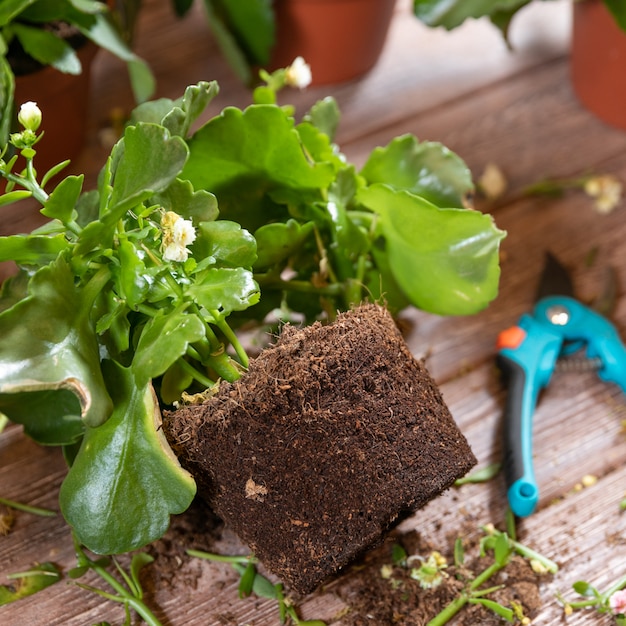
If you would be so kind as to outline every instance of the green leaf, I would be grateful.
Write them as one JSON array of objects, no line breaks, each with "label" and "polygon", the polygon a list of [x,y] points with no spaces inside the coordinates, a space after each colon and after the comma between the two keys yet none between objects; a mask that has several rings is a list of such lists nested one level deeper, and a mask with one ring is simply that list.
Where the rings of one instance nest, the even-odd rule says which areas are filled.
[{"label": "green leaf", "polygon": [[443,315],[467,315],[481,310],[497,295],[499,275],[498,255],[499,243],[506,234],[496,227],[491,216],[467,209],[440,209],[423,199],[405,191],[397,191],[378,183],[360,191],[357,200],[380,216],[380,228],[385,240],[390,267],[396,280],[412,304],[426,311]]},{"label": "green leaf", "polygon": [[[11,127],[14,103],[14,99],[15,79],[11,68],[3,53],[0,57],[0,145],[3,146],[7,144]],[[2,48],[4,41],[0,31],[0,48]]]},{"label": "green leaf", "polygon": [[142,588],[140,578],[140,571],[146,566],[154,562],[154,558],[146,552],[141,552],[133,555],[132,560],[131,558],[130,573],[131,579],[133,583],[136,597],[141,597],[141,590]]},{"label": "green leaf", "polygon": [[84,431],[83,423],[81,419],[81,407],[76,394],[69,390],[60,388],[51,390],[31,391],[24,393],[0,394],[0,406],[3,412],[10,417],[11,421],[23,425],[25,434],[37,442],[44,445],[68,445],[79,441]]},{"label": "green leaf", "polygon": [[179,215],[186,219],[191,219],[195,226],[205,222],[210,222],[218,219],[219,211],[217,205],[217,200],[213,194],[204,190],[194,191],[193,187],[189,181],[176,179],[162,192],[155,195],[151,200],[167,211],[173,211]]},{"label": "green leaf", "polygon": [[150,286],[146,269],[144,262],[137,253],[137,249],[133,243],[127,240],[123,240],[118,247],[119,271],[119,283],[118,281],[119,294],[123,297],[130,308],[136,310],[137,306],[143,301]]},{"label": "green leaf", "polygon": [[257,250],[258,258],[254,265],[255,270],[263,270],[283,263],[302,246],[304,241],[311,235],[314,229],[314,222],[307,222],[301,225],[296,220],[290,219],[285,223],[274,223],[263,226],[256,231],[254,235],[257,243]]},{"label": "green leaf", "polygon": [[249,562],[242,572],[238,588],[239,597],[242,598],[250,596],[252,592],[254,583],[257,573],[255,563]]},{"label": "green leaf", "polygon": [[194,189],[205,189],[214,193],[218,199],[221,217],[240,223],[242,227],[252,232],[262,225],[288,216],[285,208],[271,201],[269,194],[278,190],[291,190],[300,196],[311,195],[321,199],[320,189],[326,189],[334,178],[334,166],[329,163],[311,163],[302,148],[301,139],[292,119],[279,107],[268,105],[252,105],[244,111],[229,107],[202,127],[189,142],[190,156],[181,176],[191,181]]},{"label": "green leaf", "polygon": [[57,582],[61,579],[61,572],[53,563],[47,562],[35,566],[26,572],[22,572],[10,576],[10,578],[16,578],[16,584],[12,587],[2,585],[0,588],[0,607],[20,599],[34,594],[48,587]]},{"label": "green leaf", "polygon": [[251,272],[240,267],[238,268],[211,268],[204,273],[201,280],[187,287],[186,292],[197,303],[209,311],[216,310],[224,317],[234,311],[241,311],[246,309],[259,301],[259,288],[252,276]]},{"label": "green leaf", "polygon": [[156,124],[147,124],[142,123],[126,128],[119,158],[114,166],[113,177],[113,190],[110,201],[110,211],[107,215],[107,223],[118,220],[124,213],[152,195],[165,190],[181,171],[187,158],[188,151],[185,142],[179,137],[172,137],[167,130]]},{"label": "green leaf", "polygon": [[463,541],[461,537],[457,537],[455,541],[454,548],[454,563],[456,567],[460,567],[464,564],[465,558],[465,552],[463,544]]},{"label": "green leaf", "polygon": [[420,142],[412,135],[405,135],[394,139],[385,147],[379,147],[374,149],[360,173],[369,184],[384,183],[398,190],[406,190],[424,198],[441,208],[460,208],[464,206],[464,199],[473,189],[471,173],[463,161],[456,155],[442,144],[431,142]]},{"label": "green leaf", "polygon": [[160,410],[150,383],[138,387],[131,371],[109,361],[107,369],[107,379],[111,388],[115,409],[109,420],[99,428],[88,428],[80,450],[61,487],[60,498],[61,510],[80,542],[93,552],[100,554],[122,553],[139,548],[161,537],[168,527],[170,514],[182,513],[189,505],[195,494],[195,484],[190,475],[181,468],[166,441],[160,427]]},{"label": "green leaf", "polygon": [[140,384],[145,384],[152,379],[164,373],[180,356],[184,355],[189,344],[199,341],[205,336],[205,328],[201,319],[195,315],[185,313],[182,309],[155,316],[146,325],[138,342],[132,364],[132,372]]},{"label": "green leaf", "polygon": [[77,75],[81,73],[82,67],[79,59],[74,49],[62,39],[48,31],[26,25],[22,23],[13,23],[12,27],[18,40],[26,52],[36,60],[45,65],[50,65],[64,73]]},{"label": "green leaf", "polygon": [[51,219],[58,219],[63,223],[67,223],[71,220],[72,215],[81,193],[84,176],[69,176],[65,178],[57,185],[48,198],[41,212],[43,215]]},{"label": "green leaf", "polygon": [[30,5],[38,1],[36,0],[3,0],[0,4],[0,26],[4,26],[8,24],[17,16],[21,13]]},{"label": "green leaf", "polygon": [[[0,394],[27,394],[34,391],[48,391],[69,390],[79,399],[82,417],[86,424],[93,426],[104,423],[113,408],[100,371],[99,347],[89,318],[95,293],[75,287],[71,268],[61,257],[53,263],[42,268],[32,277],[29,287],[29,295],[0,314],[0,373]],[[66,413],[66,403],[59,403],[58,419],[63,419]],[[98,290],[98,282],[91,285]],[[0,410],[5,412],[0,401]],[[106,272],[101,278],[108,278]]]},{"label": "green leaf", "polygon": [[257,257],[257,244],[255,238],[238,224],[227,220],[220,220],[211,222],[200,223],[197,233],[197,238],[191,248],[195,257],[200,260],[211,258],[214,264],[236,268],[251,268]]},{"label": "green leaf", "polygon": [[531,0],[414,0],[414,13],[418,18],[429,26],[443,26],[449,30],[455,28],[468,18],[476,18],[493,15],[504,11],[512,13],[527,4]]},{"label": "green leaf", "polygon": [[618,25],[622,30],[626,31],[626,6],[622,0],[604,0],[605,4],[615,19]]},{"label": "green leaf", "polygon": [[52,236],[36,235],[11,235],[0,238],[0,262],[5,261],[13,261],[20,265],[27,265],[42,266],[53,262],[68,245],[64,235],[60,234]]},{"label": "green leaf", "polygon": [[497,564],[503,567],[508,563],[512,550],[508,537],[505,533],[499,533],[496,538],[494,546],[494,557]]},{"label": "green leaf", "polygon": [[328,136],[331,141],[334,139],[339,123],[341,115],[337,102],[333,97],[328,96],[316,102],[305,116],[304,120],[309,122],[320,131]]},{"label": "green leaf", "polygon": [[576,581],[572,586],[575,591],[580,595],[586,597],[600,597],[600,593],[598,591],[594,586],[589,583],[585,581]]},{"label": "green leaf", "polygon": [[270,0],[204,0],[209,25],[218,44],[224,56],[240,79],[246,84],[250,84],[252,77],[251,66],[260,66],[267,65],[271,48],[274,42],[274,19]]},{"label": "green leaf", "polygon": [[204,111],[208,105],[216,96],[219,90],[218,85],[216,81],[207,82],[202,80],[196,85],[192,85],[187,87],[179,106],[174,107],[162,118],[162,124],[169,130],[172,135],[176,135],[186,138],[192,124]]},{"label": "green leaf", "polygon": [[455,486],[460,486],[466,484],[481,483],[489,481],[499,474],[501,467],[501,463],[493,463],[465,476],[465,477],[455,480]]}]

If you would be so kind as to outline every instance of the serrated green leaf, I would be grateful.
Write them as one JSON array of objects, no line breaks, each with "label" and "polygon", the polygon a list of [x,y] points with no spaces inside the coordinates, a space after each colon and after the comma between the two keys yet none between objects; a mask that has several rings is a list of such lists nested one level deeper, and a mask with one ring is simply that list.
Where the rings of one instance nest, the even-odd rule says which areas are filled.
[{"label": "serrated green leaf", "polygon": [[252,276],[251,272],[242,268],[211,268],[203,274],[202,280],[190,285],[185,292],[197,303],[209,311],[216,310],[224,317],[234,311],[241,311],[246,309],[259,301],[259,288]]},{"label": "serrated green leaf", "polygon": [[186,219],[191,219],[195,225],[216,220],[219,214],[217,200],[213,194],[205,190],[194,191],[193,187],[189,181],[176,179],[162,192],[154,196],[152,200],[157,204],[167,211],[172,211]]},{"label": "serrated green leaf", "polygon": [[314,229],[314,222],[307,222],[301,225],[296,220],[290,219],[284,223],[275,223],[264,225],[255,232],[254,236],[256,240],[258,258],[254,265],[257,271],[281,264],[285,261],[302,246],[304,241],[311,235]]},{"label": "serrated green leaf", "polygon": [[185,142],[179,137],[173,137],[162,127],[156,124],[147,124],[141,123],[134,126],[127,127],[113,172],[113,190],[110,201],[110,208],[106,218],[108,223],[116,221],[128,210],[156,193],[163,191],[170,185],[181,171],[187,158],[188,151]]},{"label": "serrated green leaf", "polygon": [[337,103],[334,98],[329,96],[322,99],[316,102],[305,116],[303,120],[308,121],[312,124],[319,130],[327,135],[331,141],[334,139],[340,120],[341,114]]},{"label": "serrated green leaf", "polygon": [[176,135],[186,138],[193,122],[198,118],[217,94],[219,89],[216,81],[207,82],[203,81],[196,85],[188,86],[185,91],[183,98],[179,101],[181,106],[175,106],[163,116],[162,121],[163,126],[167,128],[172,135]]},{"label": "serrated green leaf", "polygon": [[459,157],[440,143],[430,142],[420,142],[412,135],[403,135],[392,140],[387,146],[374,149],[360,173],[369,184],[384,183],[398,190],[405,190],[422,197],[441,208],[460,208],[464,206],[464,199],[473,189],[471,172]]},{"label": "serrated green leaf", "polygon": [[132,364],[132,372],[140,384],[145,384],[150,380],[163,374],[180,356],[184,355],[189,344],[201,340],[205,335],[204,323],[195,315],[185,313],[183,309],[158,315],[151,319],[143,330],[136,349]]},{"label": "serrated green leaf", "polygon": [[496,227],[491,216],[467,209],[441,209],[421,198],[405,191],[396,191],[388,186],[377,184],[359,192],[357,199],[380,217],[380,227],[386,241],[386,249],[391,270],[399,286],[414,305],[426,311],[444,315],[467,315],[481,310],[497,295],[499,275],[498,255],[499,245],[505,233]]},{"label": "serrated green leaf", "polygon": [[194,257],[199,261],[208,257],[214,259],[211,263],[222,267],[243,268],[251,268],[257,257],[257,244],[255,238],[238,224],[227,220],[218,220],[199,224],[197,231],[197,239],[191,247]]},{"label": "serrated green leaf", "polygon": [[[112,406],[100,370],[99,348],[89,317],[95,294],[75,287],[72,270],[64,260],[59,258],[54,263],[42,268],[32,277],[29,287],[29,295],[0,314],[0,373],[0,394],[27,394],[32,391],[48,391],[69,390],[79,399],[83,421],[93,426],[103,423],[110,413]],[[64,418],[66,408],[62,402],[59,408],[59,420]]]},{"label": "serrated green leaf", "polygon": [[79,452],[61,488],[60,503],[63,514],[74,530],[79,542],[96,554],[115,554],[137,549],[162,536],[169,524],[169,515],[183,512],[189,505],[195,494],[195,484],[190,475],[182,469],[167,443],[160,428],[160,410],[151,385],[137,386],[135,378],[131,371],[109,361],[107,369],[107,379],[111,388],[115,409],[109,420],[99,428],[88,428]]},{"label": "serrated green leaf", "polygon": [[190,155],[181,177],[190,180],[195,189],[205,189],[214,193],[218,200],[221,217],[240,223],[242,227],[253,232],[263,224],[288,218],[286,208],[273,202],[269,196],[274,192],[280,190],[297,192],[300,197],[309,194],[321,198],[320,190],[328,187],[334,178],[334,166],[329,163],[311,163],[302,148],[300,137],[291,118],[279,107],[268,105],[253,105],[242,111],[230,106],[202,127],[189,142]]}]

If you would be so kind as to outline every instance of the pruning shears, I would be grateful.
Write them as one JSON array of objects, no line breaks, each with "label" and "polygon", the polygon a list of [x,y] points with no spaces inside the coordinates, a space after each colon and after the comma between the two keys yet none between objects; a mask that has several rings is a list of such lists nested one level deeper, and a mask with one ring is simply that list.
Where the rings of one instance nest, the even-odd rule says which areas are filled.
[{"label": "pruning shears", "polygon": [[507,383],[508,391],[504,416],[504,468],[509,506],[516,516],[525,517],[533,513],[539,498],[539,489],[534,475],[532,455],[532,419],[540,391],[548,385],[560,357],[566,357],[583,350],[588,364],[595,369],[602,380],[615,383],[626,393],[626,350],[615,327],[606,317],[576,299],[571,279],[567,271],[554,256],[548,253],[544,270],[533,311],[521,317],[518,324],[501,332],[497,340],[498,364]]}]

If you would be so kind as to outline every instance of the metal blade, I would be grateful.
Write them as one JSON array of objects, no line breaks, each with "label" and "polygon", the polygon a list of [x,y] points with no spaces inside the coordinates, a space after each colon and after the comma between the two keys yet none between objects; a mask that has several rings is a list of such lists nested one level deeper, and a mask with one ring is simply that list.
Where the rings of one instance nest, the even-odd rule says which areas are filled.
[{"label": "metal blade", "polygon": [[547,251],[544,266],[536,296],[537,301],[545,297],[552,296],[562,296],[575,297],[574,286],[568,271],[558,260],[553,254]]}]

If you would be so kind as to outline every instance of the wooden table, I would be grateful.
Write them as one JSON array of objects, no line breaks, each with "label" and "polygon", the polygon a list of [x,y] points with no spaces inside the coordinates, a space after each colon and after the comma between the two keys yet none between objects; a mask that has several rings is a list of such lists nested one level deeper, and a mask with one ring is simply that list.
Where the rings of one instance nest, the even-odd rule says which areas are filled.
[{"label": "wooden table", "polygon": [[[477,178],[489,163],[498,164],[510,183],[506,195],[491,206],[498,226],[509,232],[503,245],[500,295],[487,310],[475,316],[446,319],[409,310],[404,316],[415,323],[407,342],[416,356],[424,357],[460,427],[469,440],[482,468],[501,457],[499,430],[504,395],[494,363],[494,343],[499,331],[513,324],[530,307],[547,248],[573,270],[581,297],[591,300],[601,289],[603,266],[613,265],[621,281],[626,275],[626,223],[623,206],[608,215],[599,215],[583,192],[569,192],[559,198],[532,198],[521,193],[526,186],[545,178],[573,177],[593,170],[626,178],[626,134],[602,124],[578,104],[568,81],[569,1],[534,4],[515,20],[511,38],[516,52],[508,52],[496,31],[488,23],[474,22],[452,33],[426,29],[409,14],[409,0],[400,0],[384,55],[375,69],[361,81],[294,94],[300,111],[323,95],[334,94],[343,112],[338,141],[350,159],[362,164],[372,148],[408,131],[423,139],[443,142],[466,160]],[[600,382],[593,373],[557,374],[536,411],[534,436],[536,473],[542,490],[539,511],[519,524],[520,539],[560,563],[560,572],[542,591],[544,604],[533,625],[561,625],[563,612],[554,595],[557,589],[572,599],[571,583],[582,578],[604,588],[626,572],[626,514],[618,510],[626,488],[626,435],[624,428],[626,402],[617,387]],[[159,96],[178,97],[186,85],[205,79],[218,79],[222,88],[216,106],[248,104],[249,96],[217,54],[199,11],[180,23],[173,22],[168,3],[150,0],[138,32],[137,49],[157,73]],[[198,563],[197,589],[181,586],[160,591],[154,599],[158,615],[170,626],[234,624],[278,625],[274,602],[237,599],[237,579],[227,566]],[[57,492],[65,471],[59,451],[35,446],[14,426],[0,435],[0,495],[55,509]],[[18,603],[0,609],[0,624],[82,626],[104,620],[122,622],[120,607],[63,582]],[[402,524],[402,530],[416,528],[434,541],[464,524],[502,523],[505,495],[501,479],[448,492]],[[35,561],[53,560],[66,571],[74,564],[70,534],[60,515],[51,520],[20,513],[10,534],[0,538],[0,574],[26,569]],[[93,180],[108,150],[99,143],[100,133],[116,105],[128,111],[133,105],[123,67],[114,59],[102,53],[96,61],[89,144],[74,166]],[[302,616],[340,624],[341,602],[331,594],[315,594],[302,603]],[[3,219],[2,234],[30,228],[37,216],[15,214]],[[569,625],[611,623],[610,618],[582,612],[567,619]],[[626,337],[626,298],[619,298],[613,319]],[[598,478],[596,485],[578,491],[575,487],[587,473]],[[222,543],[242,549],[227,531]],[[590,267],[585,262],[592,251],[597,258]]]}]

